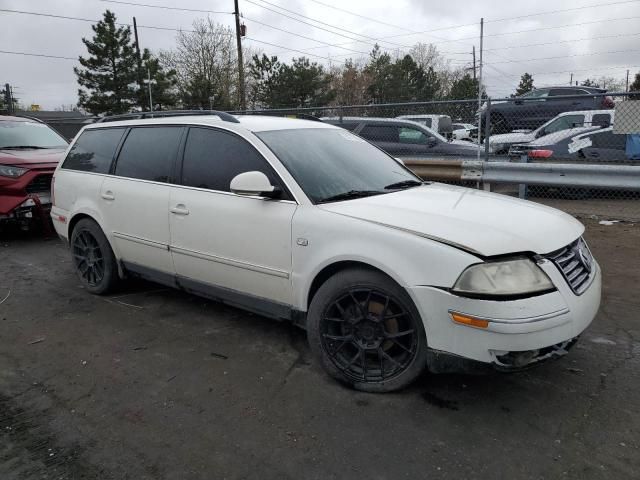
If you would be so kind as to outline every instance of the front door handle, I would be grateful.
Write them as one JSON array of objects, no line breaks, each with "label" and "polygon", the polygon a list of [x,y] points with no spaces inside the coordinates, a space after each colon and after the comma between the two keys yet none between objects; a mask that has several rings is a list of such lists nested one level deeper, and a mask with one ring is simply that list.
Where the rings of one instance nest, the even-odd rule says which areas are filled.
[{"label": "front door handle", "polygon": [[101,197],[106,200],[111,201],[115,200],[115,197],[112,191],[108,190],[101,194]]},{"label": "front door handle", "polygon": [[170,212],[177,215],[189,215],[190,211],[186,208],[184,204],[179,204],[174,207],[170,207]]}]

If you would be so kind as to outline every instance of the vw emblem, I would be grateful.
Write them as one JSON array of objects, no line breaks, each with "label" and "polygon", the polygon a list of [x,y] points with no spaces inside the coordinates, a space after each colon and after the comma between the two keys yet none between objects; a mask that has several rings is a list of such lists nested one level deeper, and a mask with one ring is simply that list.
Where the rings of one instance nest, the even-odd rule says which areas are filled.
[{"label": "vw emblem", "polygon": [[587,248],[583,241],[580,241],[576,247],[576,253],[578,257],[583,265],[586,271],[590,273],[592,269],[592,261],[590,253]]}]

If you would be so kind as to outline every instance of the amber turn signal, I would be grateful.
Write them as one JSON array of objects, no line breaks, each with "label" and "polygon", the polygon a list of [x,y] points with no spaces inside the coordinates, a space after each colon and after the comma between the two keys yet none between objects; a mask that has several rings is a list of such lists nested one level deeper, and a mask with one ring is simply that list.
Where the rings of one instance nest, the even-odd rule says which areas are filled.
[{"label": "amber turn signal", "polygon": [[450,312],[451,317],[454,322],[464,325],[479,328],[487,328],[489,324],[489,321],[472,317],[470,316],[454,312]]}]

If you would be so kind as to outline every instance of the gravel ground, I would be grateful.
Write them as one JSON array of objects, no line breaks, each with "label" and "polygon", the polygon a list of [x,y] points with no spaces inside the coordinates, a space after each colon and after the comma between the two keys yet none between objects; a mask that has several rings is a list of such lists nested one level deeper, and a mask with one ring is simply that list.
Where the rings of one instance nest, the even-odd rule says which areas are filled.
[{"label": "gravel ground", "polygon": [[59,241],[15,236],[0,242],[0,479],[381,479],[452,478],[533,479],[640,478],[640,294],[640,225],[621,223],[605,226],[587,218],[587,239],[604,271],[604,299],[599,315],[567,358],[522,373],[479,376],[425,374],[412,388],[396,394],[374,395],[351,391],[330,380],[310,358],[304,333],[293,327],[149,283],[129,283],[111,297],[94,297],[83,290],[72,272],[66,245]]}]

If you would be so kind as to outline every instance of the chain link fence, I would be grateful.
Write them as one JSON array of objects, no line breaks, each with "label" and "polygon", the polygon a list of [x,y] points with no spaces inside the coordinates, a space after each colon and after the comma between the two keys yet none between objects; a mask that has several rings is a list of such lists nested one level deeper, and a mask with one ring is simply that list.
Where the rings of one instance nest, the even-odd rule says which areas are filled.
[{"label": "chain link fence", "polygon": [[386,104],[262,110],[245,113],[293,116],[321,120],[350,130],[413,167],[419,165],[417,173],[427,180],[447,181],[523,198],[557,207],[575,215],[594,215],[601,218],[640,221],[640,192],[633,187],[602,187],[566,184],[562,185],[493,183],[489,185],[474,181],[455,180],[446,167],[446,162],[473,160],[488,162],[537,163],[541,164],[635,166],[640,170],[640,94],[635,92],[620,94],[594,90],[588,93],[583,87],[561,87],[535,90],[528,95],[516,98],[485,99],[479,104],[478,99]]}]

